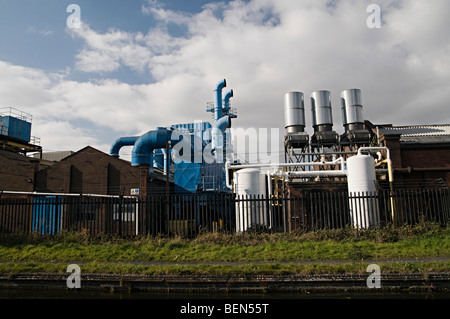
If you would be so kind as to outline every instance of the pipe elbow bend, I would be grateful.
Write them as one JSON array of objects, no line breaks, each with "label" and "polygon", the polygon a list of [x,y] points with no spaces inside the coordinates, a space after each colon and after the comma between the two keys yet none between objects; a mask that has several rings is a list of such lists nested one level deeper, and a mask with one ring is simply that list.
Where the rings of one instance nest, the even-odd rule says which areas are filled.
[{"label": "pipe elbow bend", "polygon": [[230,105],[230,100],[233,96],[233,91],[232,89],[226,93],[224,97],[223,106],[224,111],[228,111],[230,108],[229,103]]},{"label": "pipe elbow bend", "polygon": [[226,79],[222,79],[224,80],[219,81],[216,86],[215,91],[222,91],[224,87],[225,88],[227,84],[226,82]]},{"label": "pipe elbow bend", "polygon": [[231,116],[224,116],[216,122],[213,128],[213,133],[220,131],[221,133],[225,132],[226,129],[231,128]]},{"label": "pipe elbow bend", "polygon": [[113,157],[119,158],[119,153],[121,148],[125,146],[132,146],[135,144],[139,137],[121,137],[115,141],[110,150],[110,155]]},{"label": "pipe elbow bend", "polygon": [[132,153],[132,166],[138,166],[142,164],[148,164],[150,156],[155,149],[160,149],[166,147],[167,140],[171,139],[172,132],[167,130],[157,130],[155,131],[150,131],[138,138],[133,148]]}]

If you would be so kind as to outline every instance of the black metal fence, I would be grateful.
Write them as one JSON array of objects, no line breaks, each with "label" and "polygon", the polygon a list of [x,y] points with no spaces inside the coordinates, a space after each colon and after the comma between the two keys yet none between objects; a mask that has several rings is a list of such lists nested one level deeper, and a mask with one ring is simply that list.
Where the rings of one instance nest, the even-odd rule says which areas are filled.
[{"label": "black metal fence", "polygon": [[48,196],[25,195],[0,197],[0,233],[17,234],[57,234],[64,231],[84,232],[90,234],[116,234],[122,236],[149,235],[154,236],[161,235],[194,237],[201,233],[210,232],[240,233],[245,232],[301,232],[348,227],[363,228],[379,228],[389,224],[400,226],[405,224],[412,225],[425,222],[433,222],[448,225],[450,217],[450,193],[447,189],[395,190],[380,190],[375,193],[357,193],[322,191],[305,191],[293,197],[236,196],[232,194],[200,194],[157,196],[151,196],[144,200],[127,197],[64,196],[60,195]]},{"label": "black metal fence", "polygon": [[93,234],[103,233],[108,234],[115,234],[127,236],[136,234],[136,216],[139,206],[137,199],[133,198],[78,196],[66,196],[62,195],[48,196],[22,195],[14,196],[8,195],[7,198],[0,198],[0,233],[9,233],[22,235],[31,234],[53,235],[58,234],[63,230]]}]

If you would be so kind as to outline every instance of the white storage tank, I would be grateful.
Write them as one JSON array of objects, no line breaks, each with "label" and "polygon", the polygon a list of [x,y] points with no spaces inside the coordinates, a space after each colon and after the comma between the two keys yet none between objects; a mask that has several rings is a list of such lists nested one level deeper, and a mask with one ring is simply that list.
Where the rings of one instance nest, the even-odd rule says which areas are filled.
[{"label": "white storage tank", "polygon": [[358,229],[362,228],[366,229],[378,226],[380,221],[377,195],[376,180],[375,165],[374,158],[369,155],[357,155],[347,159],[347,178],[350,210],[352,225]]},{"label": "white storage tank", "polygon": [[264,201],[260,199],[266,198],[266,180],[265,175],[259,169],[248,168],[250,169],[242,169],[235,172],[234,181],[234,191],[237,196],[236,209],[236,232],[240,233],[246,231],[250,228],[255,229],[261,228],[265,226],[269,228],[267,212]]}]

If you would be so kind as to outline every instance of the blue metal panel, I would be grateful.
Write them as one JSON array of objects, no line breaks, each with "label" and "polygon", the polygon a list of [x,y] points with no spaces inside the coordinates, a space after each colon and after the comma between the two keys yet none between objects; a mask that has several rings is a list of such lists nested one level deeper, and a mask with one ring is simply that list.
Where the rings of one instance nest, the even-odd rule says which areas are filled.
[{"label": "blue metal panel", "polygon": [[8,135],[9,117],[5,116],[0,116],[0,135],[4,135],[8,136]]},{"label": "blue metal panel", "polygon": [[2,128],[2,133],[6,133],[7,136],[19,139],[24,141],[29,142],[31,138],[31,123],[22,120],[11,116],[0,116],[0,125]]},{"label": "blue metal panel", "polygon": [[162,149],[156,149],[153,154],[153,167],[154,167],[161,170],[165,170],[165,154],[164,154],[166,151]]},{"label": "blue metal panel", "polygon": [[32,231],[43,235],[51,234],[49,235],[59,234],[61,228],[62,214],[62,201],[60,197],[56,196],[43,196],[41,197],[35,197],[33,200],[32,229]]},{"label": "blue metal panel", "polygon": [[181,188],[186,191],[191,192],[196,192],[201,181],[201,164],[195,163],[191,163],[181,162],[176,164],[175,163],[174,183]]}]

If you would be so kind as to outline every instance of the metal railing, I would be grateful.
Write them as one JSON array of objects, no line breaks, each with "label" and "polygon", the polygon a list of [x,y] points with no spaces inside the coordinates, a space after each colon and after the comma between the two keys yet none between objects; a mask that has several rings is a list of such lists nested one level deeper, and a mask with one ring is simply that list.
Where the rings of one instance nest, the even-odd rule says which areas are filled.
[{"label": "metal railing", "polygon": [[23,235],[32,234],[52,235],[59,234],[62,230],[87,233],[92,235],[101,233],[108,234],[116,234],[120,236],[131,236],[136,235],[137,223],[136,216],[138,208],[138,201],[134,198],[98,196],[36,195],[3,195],[0,199],[0,233],[7,233]]},{"label": "metal railing", "polygon": [[432,222],[448,225],[450,218],[450,194],[448,189],[396,190],[379,190],[375,193],[356,193],[306,190],[295,196],[274,197],[268,198],[264,196],[238,196],[224,193],[150,196],[144,199],[119,197],[67,196],[0,195],[0,233],[15,234],[43,234],[53,235],[65,231],[82,232],[90,234],[112,234],[122,236],[146,235],[155,236],[161,235],[194,237],[205,232],[221,232],[233,234],[246,232],[299,233],[327,229],[337,229],[346,227],[361,228],[380,228],[390,225],[398,226]]},{"label": "metal railing", "polygon": [[4,107],[0,108],[0,116],[9,116],[31,123],[32,121],[32,115],[28,113],[17,109],[12,107]]}]

